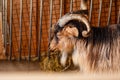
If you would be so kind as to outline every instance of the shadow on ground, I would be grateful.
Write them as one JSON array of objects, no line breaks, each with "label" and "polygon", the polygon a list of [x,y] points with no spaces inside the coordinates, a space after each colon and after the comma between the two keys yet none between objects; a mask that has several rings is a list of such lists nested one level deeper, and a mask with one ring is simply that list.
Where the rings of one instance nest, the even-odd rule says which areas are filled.
[{"label": "shadow on ground", "polygon": [[0,71],[40,71],[40,67],[39,62],[33,62],[21,61],[19,62],[15,61],[0,61]]}]

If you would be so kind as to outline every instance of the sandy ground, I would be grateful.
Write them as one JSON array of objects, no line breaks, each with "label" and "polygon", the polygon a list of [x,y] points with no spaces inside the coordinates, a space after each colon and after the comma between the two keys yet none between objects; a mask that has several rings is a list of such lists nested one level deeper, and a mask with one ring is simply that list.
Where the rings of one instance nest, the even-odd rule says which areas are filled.
[{"label": "sandy ground", "polygon": [[73,73],[49,73],[45,72],[47,73],[43,72],[0,72],[0,80],[120,80],[120,74],[104,74],[106,75],[100,74],[88,74],[90,75],[85,74]]},{"label": "sandy ground", "polygon": [[17,62],[11,61],[13,62],[7,61],[0,61],[0,80],[120,80],[120,74],[116,73],[117,74],[79,74],[81,73],[77,71],[65,72],[58,72],[60,73],[53,72],[55,73],[51,72],[43,72],[40,70],[40,66],[39,66],[38,62],[29,62],[31,63],[25,62]]}]

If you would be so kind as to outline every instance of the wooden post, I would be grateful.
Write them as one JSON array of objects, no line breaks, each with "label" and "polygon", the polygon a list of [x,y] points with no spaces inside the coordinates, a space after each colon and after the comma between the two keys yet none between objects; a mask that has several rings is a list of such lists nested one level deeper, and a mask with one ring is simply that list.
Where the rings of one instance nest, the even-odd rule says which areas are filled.
[{"label": "wooden post", "polygon": [[0,10],[0,59],[6,59],[5,54],[5,50],[3,44],[3,43],[2,30],[2,12]]}]

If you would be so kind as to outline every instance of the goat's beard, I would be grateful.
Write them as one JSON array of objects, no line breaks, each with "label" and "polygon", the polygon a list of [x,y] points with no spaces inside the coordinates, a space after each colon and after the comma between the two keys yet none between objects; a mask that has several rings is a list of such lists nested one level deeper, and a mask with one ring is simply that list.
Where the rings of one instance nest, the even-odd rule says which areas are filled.
[{"label": "goat's beard", "polygon": [[62,57],[61,55],[60,63],[63,65],[61,66],[65,66],[67,61],[68,54],[66,52],[62,52]]}]

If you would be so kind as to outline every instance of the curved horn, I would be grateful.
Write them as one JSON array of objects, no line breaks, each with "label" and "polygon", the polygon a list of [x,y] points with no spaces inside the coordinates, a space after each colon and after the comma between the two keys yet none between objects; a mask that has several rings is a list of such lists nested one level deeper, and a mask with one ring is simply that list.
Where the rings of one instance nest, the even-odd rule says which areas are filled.
[{"label": "curved horn", "polygon": [[77,20],[84,23],[86,25],[87,29],[88,30],[84,30],[82,33],[83,38],[84,37],[88,37],[91,30],[89,22],[85,16],[78,14],[67,14],[60,19],[59,20],[57,24],[57,26],[58,24],[60,28],[61,26],[61,28],[65,26],[66,24],[67,23],[72,20]]}]

